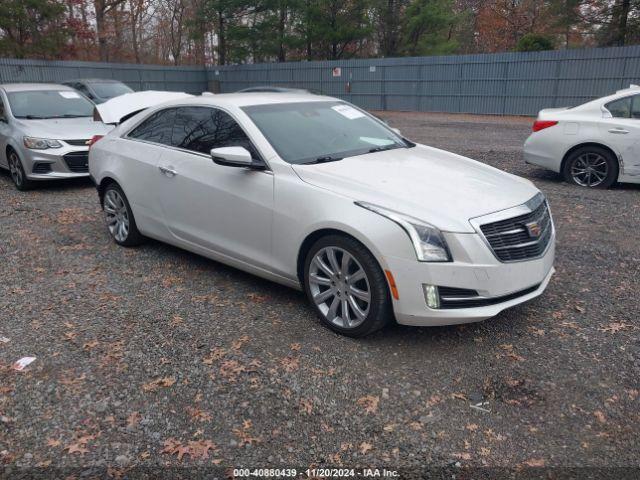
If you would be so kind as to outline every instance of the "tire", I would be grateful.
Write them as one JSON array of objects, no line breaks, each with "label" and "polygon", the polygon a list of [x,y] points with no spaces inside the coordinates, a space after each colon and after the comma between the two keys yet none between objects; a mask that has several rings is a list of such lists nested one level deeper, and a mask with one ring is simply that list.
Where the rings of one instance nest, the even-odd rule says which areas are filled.
[{"label": "tire", "polygon": [[26,191],[32,189],[34,185],[27,177],[22,163],[18,155],[11,147],[7,152],[7,159],[11,177],[14,184],[19,191]]},{"label": "tire", "polygon": [[[364,245],[353,238],[341,235],[328,235],[318,240],[310,249],[305,260],[303,278],[305,291],[310,302],[325,325],[338,333],[355,338],[366,336],[384,327],[393,317],[392,305],[388,286],[384,274],[375,258]],[[346,275],[342,272],[346,255]],[[345,323],[344,307],[347,311]]]},{"label": "tire", "polygon": [[144,240],[144,236],[139,232],[129,203],[122,189],[116,183],[111,183],[105,188],[102,205],[106,224],[109,232],[113,240],[119,245],[129,247],[140,245]]},{"label": "tire", "polygon": [[586,146],[577,149],[569,155],[564,164],[562,173],[565,180],[569,183],[583,187],[605,189],[610,187],[617,181],[619,171],[618,162],[614,155],[608,150],[604,148],[596,146]]}]

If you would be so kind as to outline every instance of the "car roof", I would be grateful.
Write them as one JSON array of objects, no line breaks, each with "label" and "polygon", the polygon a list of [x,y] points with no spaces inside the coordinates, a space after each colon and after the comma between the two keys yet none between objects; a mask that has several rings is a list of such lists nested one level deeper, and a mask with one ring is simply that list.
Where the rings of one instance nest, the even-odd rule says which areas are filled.
[{"label": "car roof", "polygon": [[332,97],[316,95],[308,93],[270,92],[261,92],[259,93],[248,92],[244,93],[234,93],[196,96],[182,101],[172,101],[165,105],[174,104],[215,105],[235,107],[240,107],[261,105],[290,103],[338,101],[338,99]]},{"label": "car roof", "polygon": [[6,84],[0,84],[0,88],[4,89],[6,93],[7,92],[35,91],[52,90],[52,91],[69,90],[73,91],[72,88],[65,85],[53,83],[8,83]]},{"label": "car roof", "polygon": [[78,79],[72,79],[66,80],[62,83],[82,82],[83,83],[124,83],[121,81],[116,79],[112,79],[90,78],[76,78]]}]

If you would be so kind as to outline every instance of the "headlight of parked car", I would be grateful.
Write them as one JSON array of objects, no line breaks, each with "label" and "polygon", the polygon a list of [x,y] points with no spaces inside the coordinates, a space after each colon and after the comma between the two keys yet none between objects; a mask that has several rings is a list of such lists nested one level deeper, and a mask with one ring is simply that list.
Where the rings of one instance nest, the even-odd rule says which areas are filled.
[{"label": "headlight of parked car", "polygon": [[424,262],[448,262],[452,261],[447,244],[439,229],[427,223],[413,217],[406,215],[375,205],[364,202],[356,202],[357,205],[383,216],[393,221],[402,227],[406,232],[410,238],[414,247],[418,260]]},{"label": "headlight of parked car", "polygon": [[24,136],[23,139],[24,146],[30,149],[35,149],[42,150],[52,148],[59,148],[63,146],[59,141],[51,139],[40,138]]}]

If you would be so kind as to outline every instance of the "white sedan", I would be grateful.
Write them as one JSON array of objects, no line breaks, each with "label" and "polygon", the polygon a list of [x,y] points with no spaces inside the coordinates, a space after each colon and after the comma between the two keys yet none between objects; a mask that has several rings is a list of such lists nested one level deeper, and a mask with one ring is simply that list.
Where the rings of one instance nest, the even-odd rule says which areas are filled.
[{"label": "white sedan", "polygon": [[533,132],[524,144],[524,156],[527,163],[541,166],[562,174],[567,182],[585,187],[596,188],[608,188],[616,182],[640,183],[640,87],[632,86],[613,95],[595,100],[573,108],[553,108],[540,111],[538,117],[533,126]]},{"label": "white sedan", "polygon": [[483,320],[543,293],[553,273],[555,231],[546,199],[531,182],[461,156],[412,142],[359,108],[330,97],[300,94],[246,93],[196,97],[165,103],[135,115],[92,145],[89,158],[90,172],[97,186],[108,229],[116,244],[134,246],[149,236],[294,288],[304,290],[323,322],[337,332],[360,337],[382,327],[395,316],[399,323],[413,325],[445,325]]}]

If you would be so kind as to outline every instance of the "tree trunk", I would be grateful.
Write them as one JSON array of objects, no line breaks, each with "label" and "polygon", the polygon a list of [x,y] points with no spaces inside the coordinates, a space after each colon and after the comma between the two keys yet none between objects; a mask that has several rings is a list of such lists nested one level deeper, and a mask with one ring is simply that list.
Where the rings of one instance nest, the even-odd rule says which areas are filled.
[{"label": "tree trunk", "polygon": [[96,31],[97,30],[98,42],[99,60],[105,62],[109,60],[108,55],[108,48],[106,36],[105,3],[103,0],[96,0],[95,3]]},{"label": "tree trunk", "polygon": [[628,20],[630,9],[630,4],[631,0],[621,0],[620,11],[618,20],[617,45],[622,46],[626,45],[627,29]]},{"label": "tree trunk", "polygon": [[226,65],[226,35],[225,28],[226,28],[224,15],[222,11],[218,11],[218,63],[221,65]]},{"label": "tree trunk", "polygon": [[285,5],[281,5],[280,11],[278,29],[279,39],[279,43],[278,62],[286,62],[286,55],[284,42],[285,36],[285,32],[287,16],[287,10]]}]

